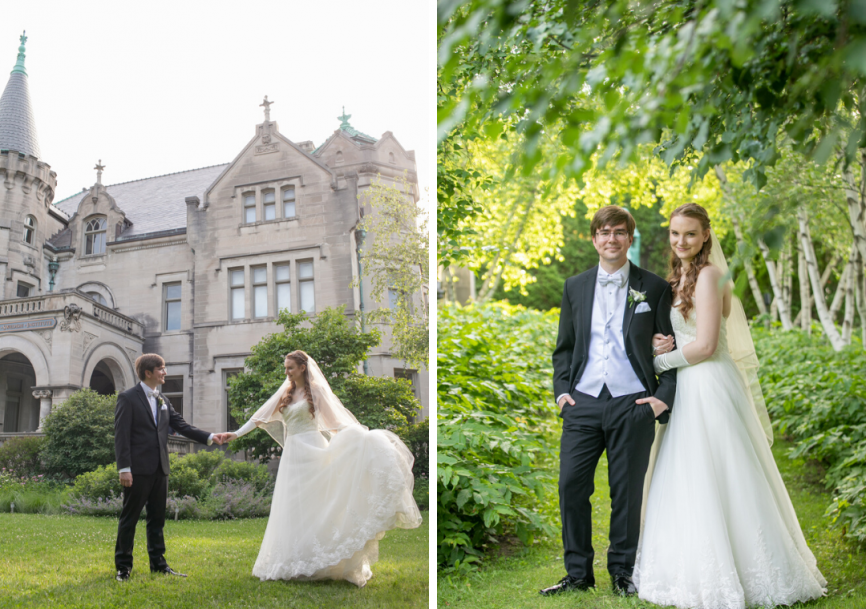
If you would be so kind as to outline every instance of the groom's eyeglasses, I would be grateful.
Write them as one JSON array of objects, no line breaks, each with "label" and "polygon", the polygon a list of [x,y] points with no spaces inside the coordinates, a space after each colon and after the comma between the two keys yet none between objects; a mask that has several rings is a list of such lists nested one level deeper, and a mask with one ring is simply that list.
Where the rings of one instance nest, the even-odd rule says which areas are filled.
[{"label": "groom's eyeglasses", "polygon": [[596,232],[596,237],[603,239],[608,239],[612,236],[618,240],[623,240],[627,238],[628,234],[626,231],[619,231],[621,230],[613,231],[602,230]]}]

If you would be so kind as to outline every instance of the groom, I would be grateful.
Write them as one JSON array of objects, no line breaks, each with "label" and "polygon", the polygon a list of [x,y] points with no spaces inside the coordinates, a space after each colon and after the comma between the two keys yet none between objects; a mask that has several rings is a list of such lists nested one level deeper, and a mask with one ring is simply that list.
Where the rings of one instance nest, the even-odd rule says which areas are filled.
[{"label": "groom", "polygon": [[565,282],[557,341],[553,354],[554,390],[563,422],[561,441],[559,491],[566,576],[558,583],[539,592],[546,596],[569,590],[585,590],[595,586],[591,537],[592,511],[590,502],[596,466],[603,451],[607,451],[611,501],[610,540],[607,563],[615,592],[627,596],[636,593],[632,578],[639,535],[643,484],[654,436],[655,420],[666,424],[675,393],[676,370],[665,371],[656,380],[652,360],[652,335],[658,333],[673,335],[670,319],[671,289],[667,281],[628,262],[627,252],[633,240],[635,223],[628,211],[614,205],[601,208],[593,217],[590,228],[593,243],[599,255],[599,265]]},{"label": "groom", "polygon": [[169,427],[188,438],[210,445],[214,439],[220,444],[222,438],[196,428],[185,422],[158,389],[165,382],[166,370],[163,358],[155,354],[145,354],[136,359],[135,367],[140,383],[118,395],[115,416],[115,449],[117,466],[123,491],[123,503],[119,521],[115,552],[116,580],[120,582],[128,581],[133,564],[133,550],[135,530],[142,508],[147,506],[146,521],[147,544],[151,572],[187,577],[169,567],[164,557],[165,547],[163,533],[165,518],[169,465],[167,444]]}]

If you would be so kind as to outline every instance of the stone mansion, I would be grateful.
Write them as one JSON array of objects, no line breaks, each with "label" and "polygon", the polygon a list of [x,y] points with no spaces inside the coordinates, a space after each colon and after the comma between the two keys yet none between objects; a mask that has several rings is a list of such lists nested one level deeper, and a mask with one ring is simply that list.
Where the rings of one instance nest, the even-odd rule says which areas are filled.
[{"label": "stone mansion", "polygon": [[[265,336],[281,329],[275,322],[278,310],[303,311],[310,315],[327,307],[343,305],[353,319],[360,310],[389,305],[370,301],[363,275],[363,251],[375,244],[375,234],[362,239],[356,228],[363,213],[363,194],[377,179],[402,190],[405,176],[410,198],[419,199],[414,151],[407,151],[389,131],[377,139],[353,129],[344,110],[339,127],[321,144],[291,141],[271,119],[268,97],[263,101],[264,120],[230,163],[104,186],[100,160],[94,186],[62,201],[54,201],[58,175],[40,154],[24,63],[26,38],[22,35],[18,58],[0,100],[0,306],[0,441],[9,434],[38,431],[45,416],[77,389],[87,386],[106,395],[138,383],[132,364],[141,353],[154,352],[165,357],[168,375],[163,391],[190,424],[215,432],[231,428],[226,391],[227,379],[242,370],[250,348]],[[409,378],[427,416],[428,372],[408,369],[390,354],[387,327],[381,344],[369,352],[368,374]],[[427,293],[415,295],[416,307],[427,307]],[[351,285],[360,276],[362,290]]]}]

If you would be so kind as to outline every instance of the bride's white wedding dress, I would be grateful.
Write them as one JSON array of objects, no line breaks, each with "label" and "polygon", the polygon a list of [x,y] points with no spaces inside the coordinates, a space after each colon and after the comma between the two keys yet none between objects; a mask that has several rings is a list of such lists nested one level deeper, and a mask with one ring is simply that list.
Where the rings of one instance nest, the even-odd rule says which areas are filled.
[{"label": "bride's white wedding dress", "polygon": [[263,580],[290,579],[344,579],[362,587],[372,576],[370,565],[378,561],[378,542],[387,530],[394,528],[415,528],[421,524],[421,516],[413,497],[412,455],[396,435],[384,430],[369,430],[359,425],[350,425],[333,434],[329,441],[320,431],[305,399],[284,408],[285,435],[268,524],[252,574]]},{"label": "bride's white wedding dress", "polygon": [[[726,324],[722,322],[716,354],[703,362],[678,369],[676,396],[670,420],[660,442],[645,509],[645,521],[639,544],[633,579],[640,598],[661,605],[683,608],[728,609],[758,606],[788,605],[824,595],[826,584],[806,543],[764,432],[748,398],[746,385],[727,349]],[[695,309],[686,321],[677,308],[672,308],[671,317],[678,349],[697,339]]]}]

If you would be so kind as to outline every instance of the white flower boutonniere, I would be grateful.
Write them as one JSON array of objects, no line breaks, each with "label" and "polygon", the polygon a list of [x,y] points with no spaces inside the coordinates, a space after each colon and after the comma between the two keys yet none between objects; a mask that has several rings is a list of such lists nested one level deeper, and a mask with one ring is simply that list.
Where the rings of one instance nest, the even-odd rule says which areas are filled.
[{"label": "white flower boutonniere", "polygon": [[161,408],[161,409],[165,407],[165,404],[163,399],[161,395],[157,398],[158,404]]},{"label": "white flower boutonniere", "polygon": [[646,300],[646,292],[640,292],[634,289],[629,288],[627,301],[630,308],[634,306],[635,304],[643,302]]}]

